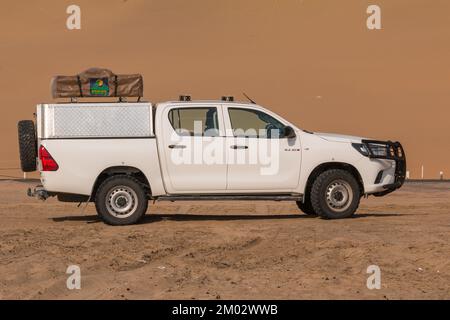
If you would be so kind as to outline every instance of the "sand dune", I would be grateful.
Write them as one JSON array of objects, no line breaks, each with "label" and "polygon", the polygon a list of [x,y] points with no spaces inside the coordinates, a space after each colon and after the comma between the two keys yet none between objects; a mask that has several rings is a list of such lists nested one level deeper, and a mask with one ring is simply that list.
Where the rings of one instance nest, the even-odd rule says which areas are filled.
[{"label": "sand dune", "polygon": [[[245,91],[259,103],[265,105],[303,127],[311,130],[336,132],[402,141],[406,148],[411,177],[418,177],[423,162],[426,177],[436,177],[441,169],[450,175],[450,136],[449,125],[450,85],[449,2],[417,0],[377,1],[382,9],[382,31],[369,31],[365,26],[367,1],[295,0],[232,1],[182,0],[157,1],[129,0],[77,1],[82,11],[82,30],[69,32],[65,26],[67,7],[72,1],[42,1],[29,2],[3,1],[0,5],[0,88],[2,103],[0,134],[2,146],[0,168],[18,167],[16,123],[19,119],[31,118],[36,103],[50,101],[49,80],[54,74],[73,74],[92,66],[108,67],[119,73],[142,72],[145,80],[145,97],[152,101],[174,99],[181,93],[190,93],[195,98],[215,98],[227,93],[241,97],[240,92]],[[1,170],[0,174],[19,175],[17,171]]]}]

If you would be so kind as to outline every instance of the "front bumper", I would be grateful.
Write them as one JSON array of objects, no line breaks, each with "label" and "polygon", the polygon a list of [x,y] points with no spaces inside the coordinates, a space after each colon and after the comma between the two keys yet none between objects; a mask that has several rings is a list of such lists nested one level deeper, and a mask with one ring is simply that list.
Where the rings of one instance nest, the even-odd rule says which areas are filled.
[{"label": "front bumper", "polygon": [[[392,192],[400,188],[403,184],[405,180],[406,176],[406,158],[404,150],[400,142],[385,141],[373,140],[366,140],[364,139],[360,142],[365,145],[369,153],[368,157],[372,159],[380,159],[395,160],[395,167],[394,182],[382,186],[385,190],[372,194],[375,196],[383,196]],[[386,149],[385,155],[381,155],[377,152],[375,152],[374,147],[381,147]]]}]

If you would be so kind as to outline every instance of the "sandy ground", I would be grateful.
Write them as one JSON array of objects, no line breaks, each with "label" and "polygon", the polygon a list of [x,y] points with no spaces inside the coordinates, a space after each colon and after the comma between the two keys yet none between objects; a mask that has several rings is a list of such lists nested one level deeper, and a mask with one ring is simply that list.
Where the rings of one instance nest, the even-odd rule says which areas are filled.
[{"label": "sandy ground", "polygon": [[[26,299],[176,299],[369,299],[450,299],[450,184],[409,184],[396,193],[383,198],[363,199],[356,218],[337,221],[327,221],[302,215],[293,203],[256,202],[233,202],[161,203],[152,205],[144,222],[138,225],[122,227],[110,227],[97,220],[92,204],[83,212],[73,204],[63,204],[53,200],[42,203],[24,196],[28,183],[0,181],[0,298]],[[72,264],[80,265],[82,275],[81,290],[67,290],[66,285],[66,268]],[[367,267],[374,264],[381,268],[382,289],[370,290],[366,288]]]}]

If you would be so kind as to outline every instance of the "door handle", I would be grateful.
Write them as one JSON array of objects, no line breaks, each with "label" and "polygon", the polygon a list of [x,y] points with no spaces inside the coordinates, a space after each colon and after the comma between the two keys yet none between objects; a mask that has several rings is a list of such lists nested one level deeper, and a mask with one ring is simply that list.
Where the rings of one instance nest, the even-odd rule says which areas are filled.
[{"label": "door handle", "polygon": [[242,146],[236,145],[232,145],[231,148],[234,149],[248,149],[248,146]]},{"label": "door handle", "polygon": [[168,147],[171,149],[182,149],[186,148],[186,145],[169,145]]}]

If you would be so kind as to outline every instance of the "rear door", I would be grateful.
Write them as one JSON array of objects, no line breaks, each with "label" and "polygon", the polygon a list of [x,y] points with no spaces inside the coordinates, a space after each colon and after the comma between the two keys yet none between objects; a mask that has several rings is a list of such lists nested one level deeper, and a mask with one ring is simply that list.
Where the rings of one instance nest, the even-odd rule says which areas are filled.
[{"label": "rear door", "polygon": [[192,103],[168,106],[163,112],[161,125],[163,135],[162,150],[158,151],[164,154],[163,166],[167,191],[172,194],[183,193],[220,193],[226,191],[226,177],[227,167],[223,147],[224,138],[222,106],[214,104],[200,104]]}]

